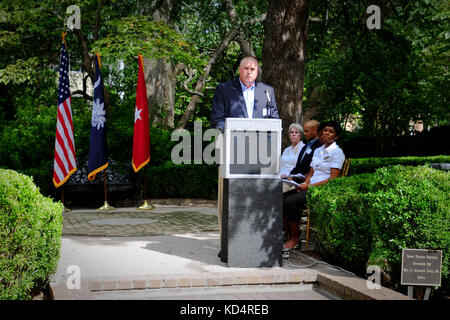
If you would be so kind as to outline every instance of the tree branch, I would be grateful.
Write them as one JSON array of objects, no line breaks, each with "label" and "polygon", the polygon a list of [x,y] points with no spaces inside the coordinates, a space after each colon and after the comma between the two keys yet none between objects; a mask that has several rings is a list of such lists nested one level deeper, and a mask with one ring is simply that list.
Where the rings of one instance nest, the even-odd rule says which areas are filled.
[{"label": "tree branch", "polygon": [[98,4],[98,6],[96,12],[95,22],[94,33],[94,41],[96,41],[97,40],[100,27],[101,14],[101,10],[103,6],[103,0],[100,0]]},{"label": "tree branch", "polygon": [[268,15],[264,13],[259,17],[255,17],[257,18],[250,19],[249,23],[252,24],[253,24],[265,21],[265,20],[267,16]]},{"label": "tree branch", "polygon": [[[231,41],[238,35],[240,30],[236,27],[229,32],[222,40],[220,44],[209,59],[207,65],[203,68],[203,73],[198,80],[194,90],[197,93],[202,91],[206,82],[206,80],[210,72],[212,67],[218,58],[228,46]],[[183,115],[180,120],[179,128],[185,128],[190,118],[194,112],[200,97],[199,95],[193,95]]]},{"label": "tree branch", "polygon": [[192,95],[196,95],[202,97],[204,96],[204,94],[200,92],[193,91],[188,88],[188,84],[193,78],[193,77],[197,70],[196,69],[192,69],[187,72],[185,68],[183,71],[188,77],[183,83],[183,87],[188,93]]},{"label": "tree branch", "polygon": [[321,18],[313,17],[310,16],[308,19],[310,22],[323,22]]},{"label": "tree branch", "polygon": [[88,100],[93,101],[93,97],[89,96],[84,90],[78,90],[71,92],[72,97],[74,95],[75,95],[79,94],[83,96],[84,99]]},{"label": "tree branch", "polygon": [[[213,53],[211,54],[207,64],[204,68],[202,74],[197,81],[194,91],[187,89],[187,82],[185,82],[187,91],[193,95],[186,109],[179,122],[178,128],[185,128],[191,117],[194,113],[197,104],[199,100],[204,94],[201,92],[205,90],[205,85],[210,72],[213,66],[219,57],[229,45],[229,43],[237,37],[242,32],[243,28],[248,27],[248,23],[244,26],[242,21],[238,21],[236,11],[234,6],[232,0],[226,0],[228,11],[232,25],[234,26],[231,30],[221,41],[219,45]],[[259,17],[251,19],[249,25],[264,21],[267,15],[263,14]],[[246,39],[242,39],[242,43],[245,44]],[[250,44],[248,44],[249,50],[250,48]],[[216,88],[208,88],[208,90],[212,89]]]},{"label": "tree branch", "polygon": [[177,74],[179,73],[186,67],[183,63],[179,63],[174,67],[173,71],[175,75],[179,75]]},{"label": "tree branch", "polygon": [[228,9],[228,13],[232,24],[233,26],[236,22],[236,19],[237,15],[236,10],[233,4],[232,0],[227,0],[226,3]]},{"label": "tree branch", "polygon": [[[82,29],[74,29],[73,30],[78,40],[82,55],[82,65],[83,69],[87,72],[88,76],[90,77],[93,84],[95,83],[95,71],[92,63],[92,59],[89,53],[87,46],[87,42],[81,30]],[[105,86],[104,90],[104,94],[105,108],[108,114],[110,114],[111,101],[109,92]]]}]

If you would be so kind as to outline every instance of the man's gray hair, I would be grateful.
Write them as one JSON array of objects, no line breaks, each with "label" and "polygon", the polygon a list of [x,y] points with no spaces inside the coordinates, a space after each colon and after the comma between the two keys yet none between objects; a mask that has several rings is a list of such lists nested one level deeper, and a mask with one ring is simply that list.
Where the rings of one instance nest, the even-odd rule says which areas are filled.
[{"label": "man's gray hair", "polygon": [[252,56],[247,56],[243,58],[242,58],[239,66],[243,66],[241,65],[245,62],[244,61],[248,60],[252,60],[253,61],[258,65],[259,65],[258,59],[256,57]]}]

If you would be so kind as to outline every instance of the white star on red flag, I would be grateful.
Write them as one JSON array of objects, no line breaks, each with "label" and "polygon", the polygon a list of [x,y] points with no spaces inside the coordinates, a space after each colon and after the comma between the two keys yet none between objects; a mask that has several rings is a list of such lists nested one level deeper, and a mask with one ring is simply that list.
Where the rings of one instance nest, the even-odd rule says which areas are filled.
[{"label": "white star on red flag", "polygon": [[135,114],[135,118],[134,122],[135,124],[138,119],[141,120],[142,120],[141,117],[140,112],[141,114],[142,109],[138,109],[136,105]]}]

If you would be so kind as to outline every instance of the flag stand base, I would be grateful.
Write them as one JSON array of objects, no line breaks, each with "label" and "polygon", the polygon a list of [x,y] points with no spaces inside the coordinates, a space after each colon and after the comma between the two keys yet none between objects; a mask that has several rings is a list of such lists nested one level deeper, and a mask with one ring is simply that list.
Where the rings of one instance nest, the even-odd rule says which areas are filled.
[{"label": "flag stand base", "polygon": [[110,210],[114,210],[115,208],[109,205],[107,201],[105,201],[104,205],[102,207],[98,208],[98,210],[102,210],[106,211]]},{"label": "flag stand base", "polygon": [[151,210],[155,209],[155,207],[147,202],[147,199],[146,201],[145,199],[144,204],[139,207],[138,208],[138,209],[143,210]]}]

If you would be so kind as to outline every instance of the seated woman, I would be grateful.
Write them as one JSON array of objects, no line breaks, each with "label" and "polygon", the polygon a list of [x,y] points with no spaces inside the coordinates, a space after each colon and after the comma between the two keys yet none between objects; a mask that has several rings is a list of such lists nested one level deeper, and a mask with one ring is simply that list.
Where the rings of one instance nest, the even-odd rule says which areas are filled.
[{"label": "seated woman", "polygon": [[[303,130],[302,126],[296,123],[292,123],[289,127],[289,138],[291,145],[284,149],[280,161],[280,172],[281,178],[287,177],[291,171],[296,165],[299,154],[304,145],[302,141],[303,135]],[[290,186],[283,182],[283,192],[288,191]]]},{"label": "seated woman", "polygon": [[329,121],[321,124],[322,129],[320,133],[320,140],[323,145],[315,150],[313,158],[311,162],[311,167],[304,182],[284,195],[283,208],[283,215],[287,217],[289,229],[289,237],[282,250],[287,251],[295,247],[299,241],[299,227],[301,215],[301,211],[306,207],[306,196],[309,188],[321,185],[326,183],[330,180],[339,176],[345,159],[345,156],[341,148],[339,148],[336,142],[340,135],[342,130],[339,124],[335,121]]}]

